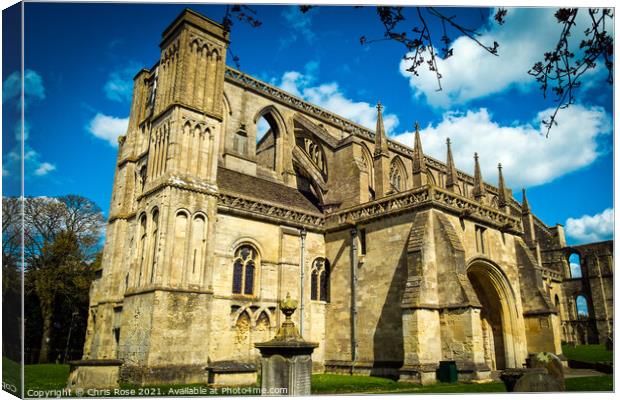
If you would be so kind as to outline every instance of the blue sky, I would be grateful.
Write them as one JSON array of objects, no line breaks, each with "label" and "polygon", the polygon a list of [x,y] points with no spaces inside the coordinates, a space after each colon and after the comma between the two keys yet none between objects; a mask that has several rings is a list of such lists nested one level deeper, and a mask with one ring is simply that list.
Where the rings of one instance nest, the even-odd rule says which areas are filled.
[{"label": "blue sky", "polygon": [[[451,136],[458,169],[473,171],[473,152],[479,152],[484,178],[492,183],[497,181],[497,162],[502,162],[507,183],[520,200],[520,188],[525,185],[532,210],[547,224],[564,223],[570,243],[609,239],[613,231],[613,152],[612,87],[604,82],[604,71],[598,69],[586,77],[576,105],[558,115],[559,124],[546,139],[541,134],[540,119],[554,103],[544,99],[534,79],[526,71],[552,47],[559,28],[553,17],[553,9],[509,9],[505,25],[499,26],[488,19],[493,11],[473,8],[444,10],[469,27],[477,27],[486,43],[500,42],[499,57],[485,54],[469,40],[450,32],[454,57],[439,61],[443,90],[437,93],[434,77],[424,70],[413,78],[402,63],[403,47],[386,41],[361,46],[359,37],[380,38],[383,32],[374,7],[359,8],[322,6],[301,14],[296,6],[253,6],[263,24],[257,29],[237,21],[233,27],[231,50],[240,60],[241,70],[374,129],[376,101],[384,103],[386,127],[391,137],[411,145],[413,123],[419,120],[425,153],[445,159],[445,137]],[[26,195],[47,196],[77,193],[92,199],[107,213],[116,159],[116,137],[123,133],[129,110],[133,75],[142,67],[150,67],[158,60],[160,34],[185,6],[178,4],[25,4],[26,170]],[[5,194],[14,194],[19,179],[9,163],[16,144],[12,119],[5,117],[3,129],[3,182]],[[18,111],[15,96],[10,96],[19,65],[5,61],[3,106]],[[224,14],[224,6],[192,5],[195,10],[219,22]],[[408,8],[403,28],[410,30],[415,10]],[[440,37],[440,26],[434,22],[430,26]],[[228,64],[234,66],[229,53]]]}]

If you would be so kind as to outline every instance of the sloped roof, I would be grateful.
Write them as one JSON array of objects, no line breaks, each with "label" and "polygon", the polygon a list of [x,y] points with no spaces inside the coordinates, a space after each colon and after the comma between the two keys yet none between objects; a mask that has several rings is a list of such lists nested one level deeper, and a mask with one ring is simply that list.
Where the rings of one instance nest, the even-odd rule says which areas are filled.
[{"label": "sloped roof", "polygon": [[257,177],[248,175],[222,167],[218,167],[217,182],[220,191],[232,194],[236,194],[258,200],[266,201],[272,204],[299,210],[319,214],[323,214],[316,206],[299,191],[285,185]]}]

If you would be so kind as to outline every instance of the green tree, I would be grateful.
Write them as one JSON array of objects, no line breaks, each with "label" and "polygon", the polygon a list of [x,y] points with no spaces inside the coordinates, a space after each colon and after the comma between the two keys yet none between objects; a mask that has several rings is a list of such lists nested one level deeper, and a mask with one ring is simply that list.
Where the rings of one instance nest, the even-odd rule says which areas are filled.
[{"label": "green tree", "polygon": [[2,317],[3,325],[2,332],[3,336],[2,347],[3,355],[8,357],[15,361],[21,361],[21,328],[21,306],[22,302],[21,289],[21,275],[19,266],[21,262],[21,204],[18,198],[3,197],[2,202],[2,303],[3,313]]},{"label": "green tree", "polygon": [[[42,320],[42,333],[39,359],[40,363],[49,362],[50,344],[53,334],[56,307],[57,303],[71,304],[75,302],[83,302],[88,296],[88,292],[94,273],[91,264],[84,262],[84,256],[75,233],[71,231],[60,231],[51,242],[45,243],[40,254],[36,259],[34,263],[29,266],[25,284],[27,292],[36,294],[39,304]],[[61,311],[71,314],[71,309]]]},{"label": "green tree", "polygon": [[[24,243],[26,307],[32,314],[28,316],[26,335],[26,342],[32,346],[34,340],[39,342],[39,362],[50,362],[54,342],[59,354],[65,348],[68,328],[74,324],[73,314],[78,315],[80,320],[86,318],[88,303],[88,291],[94,275],[93,266],[96,262],[103,232],[104,221],[102,212],[94,202],[75,194],[53,198],[40,197],[24,199]],[[83,336],[76,332],[73,337]]]}]

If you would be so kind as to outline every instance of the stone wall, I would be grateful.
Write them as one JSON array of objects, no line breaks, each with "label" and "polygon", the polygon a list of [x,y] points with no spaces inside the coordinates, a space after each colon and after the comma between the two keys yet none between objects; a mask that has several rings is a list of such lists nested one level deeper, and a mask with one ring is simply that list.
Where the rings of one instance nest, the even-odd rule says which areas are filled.
[{"label": "stone wall", "polygon": [[[455,360],[462,379],[484,379],[490,369],[521,366],[530,351],[560,351],[560,335],[574,337],[575,326],[574,297],[583,292],[590,300],[589,335],[599,341],[612,332],[613,319],[611,242],[567,248],[561,226],[547,227],[531,213],[528,204],[518,204],[504,186],[495,187],[424,154],[418,139],[415,171],[413,149],[382,137],[382,125],[374,132],[224,65],[228,36],[221,25],[186,9],[164,33],[159,63],[136,74],[129,126],[126,136],[121,136],[100,278],[91,286],[91,309],[84,354],[86,358],[122,358],[121,379],[133,382],[203,382],[208,363],[228,360],[257,362],[258,353],[253,345],[272,337],[282,318],[276,307],[288,293],[305,304],[294,316],[306,340],[320,343],[313,355],[313,369],[383,375],[431,383],[440,360]],[[313,262],[323,257],[330,269],[328,299],[311,299]],[[582,254],[584,278],[567,280],[567,258],[573,250]],[[269,150],[257,155],[257,122],[264,116],[272,129],[261,145]],[[304,290],[301,294],[300,231],[305,228]],[[240,251],[251,248],[253,264],[247,277],[247,260]],[[235,263],[242,258],[242,274],[235,274]],[[374,199],[379,181],[385,196]],[[375,145],[380,149],[381,162],[376,162]],[[446,188],[448,175],[456,184]]]}]

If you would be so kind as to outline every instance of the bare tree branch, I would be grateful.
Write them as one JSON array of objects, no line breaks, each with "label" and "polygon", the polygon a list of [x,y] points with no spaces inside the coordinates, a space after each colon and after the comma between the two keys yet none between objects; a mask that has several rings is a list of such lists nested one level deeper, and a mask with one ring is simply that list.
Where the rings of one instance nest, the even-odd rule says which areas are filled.
[{"label": "bare tree branch", "polygon": [[576,101],[575,90],[581,86],[581,77],[588,71],[594,69],[599,58],[603,59],[604,65],[608,72],[607,83],[613,84],[613,38],[606,31],[606,19],[613,21],[613,9],[588,9],[591,25],[584,31],[585,37],[580,43],[578,50],[582,55],[576,58],[571,48],[570,38],[572,28],[576,26],[575,20],[580,10],[576,8],[561,8],[554,14],[558,23],[562,24],[562,31],[554,49],[544,54],[544,61],[537,62],[528,72],[539,82],[545,98],[549,89],[555,94],[556,107],[548,119],[543,119],[542,124],[547,127],[546,134],[547,138],[552,127],[557,125],[557,115],[559,110],[567,108]]}]

